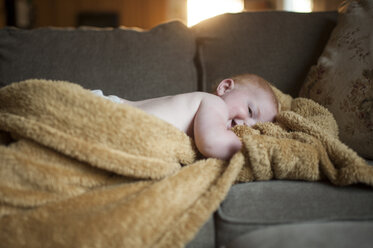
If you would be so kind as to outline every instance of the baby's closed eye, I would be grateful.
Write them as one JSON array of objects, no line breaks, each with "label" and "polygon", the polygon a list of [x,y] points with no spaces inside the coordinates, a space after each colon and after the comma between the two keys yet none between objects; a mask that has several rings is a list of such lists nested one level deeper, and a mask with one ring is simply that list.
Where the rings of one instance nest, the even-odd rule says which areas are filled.
[{"label": "baby's closed eye", "polygon": [[253,112],[251,108],[249,107],[248,106],[248,111],[249,117],[252,117],[253,116]]}]

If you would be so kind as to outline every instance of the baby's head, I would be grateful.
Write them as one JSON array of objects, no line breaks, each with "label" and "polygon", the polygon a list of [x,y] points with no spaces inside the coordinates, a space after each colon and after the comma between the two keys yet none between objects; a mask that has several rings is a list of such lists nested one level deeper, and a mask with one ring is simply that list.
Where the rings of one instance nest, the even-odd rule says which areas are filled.
[{"label": "baby's head", "polygon": [[259,122],[264,122],[273,121],[278,112],[278,102],[272,89],[266,80],[254,74],[244,74],[225,79],[220,82],[216,90],[216,94],[224,100],[228,108],[229,115],[228,120],[227,127],[231,128],[237,125],[246,125],[251,126]]}]

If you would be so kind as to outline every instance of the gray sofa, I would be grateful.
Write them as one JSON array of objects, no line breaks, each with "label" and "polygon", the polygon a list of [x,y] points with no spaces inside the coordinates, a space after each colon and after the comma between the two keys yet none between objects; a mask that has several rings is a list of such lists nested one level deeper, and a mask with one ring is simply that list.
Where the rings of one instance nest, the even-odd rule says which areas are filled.
[{"label": "gray sofa", "polygon": [[[102,89],[105,94],[112,94],[133,100],[194,91],[210,91],[212,86],[219,80],[232,75],[248,72],[259,74],[284,92],[296,97],[311,65],[315,64],[337,22],[337,12],[329,12],[304,14],[284,12],[268,12],[248,13],[226,14],[211,19],[189,28],[176,21],[162,24],[148,31],[140,31],[135,29],[55,28],[45,28],[30,30],[6,28],[0,30],[0,86],[30,78],[41,78],[72,81],[90,89]],[[221,205],[186,247],[371,247],[373,227],[373,192],[371,187],[360,185],[345,187],[337,187],[325,182],[281,181],[277,180],[234,185]]]}]

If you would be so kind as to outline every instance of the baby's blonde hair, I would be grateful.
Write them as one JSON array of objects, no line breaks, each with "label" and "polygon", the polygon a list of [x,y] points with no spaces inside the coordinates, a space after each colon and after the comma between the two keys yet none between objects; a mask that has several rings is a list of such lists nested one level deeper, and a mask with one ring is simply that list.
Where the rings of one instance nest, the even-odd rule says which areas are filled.
[{"label": "baby's blonde hair", "polygon": [[247,74],[242,74],[231,77],[232,80],[234,81],[235,85],[240,85],[244,86],[249,84],[257,86],[257,87],[262,89],[270,94],[272,100],[275,107],[278,113],[279,109],[279,104],[276,96],[269,82],[263,78],[255,74],[245,73]]}]

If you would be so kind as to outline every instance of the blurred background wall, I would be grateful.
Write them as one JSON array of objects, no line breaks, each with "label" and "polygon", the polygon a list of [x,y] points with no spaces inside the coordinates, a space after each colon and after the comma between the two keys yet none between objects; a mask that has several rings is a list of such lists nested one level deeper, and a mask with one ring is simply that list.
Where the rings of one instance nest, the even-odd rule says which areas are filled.
[{"label": "blurred background wall", "polygon": [[[201,15],[209,13],[214,16],[214,11],[221,12],[237,12],[235,9],[231,10],[229,6],[235,4],[237,9],[237,4],[243,7],[239,11],[259,11],[276,10],[299,11],[303,12],[312,11],[321,11],[336,10],[342,0],[0,0],[0,27],[7,25],[23,28],[33,28],[46,26],[67,27],[74,27],[82,25],[97,26],[101,27],[106,26],[119,27],[117,26],[137,27],[148,29],[163,22],[176,19],[183,21],[185,24],[191,23],[188,19],[192,10],[195,13],[199,11]],[[194,11],[188,7],[194,5]],[[198,23],[197,19],[193,23]],[[216,9],[220,6],[220,10]]]}]

